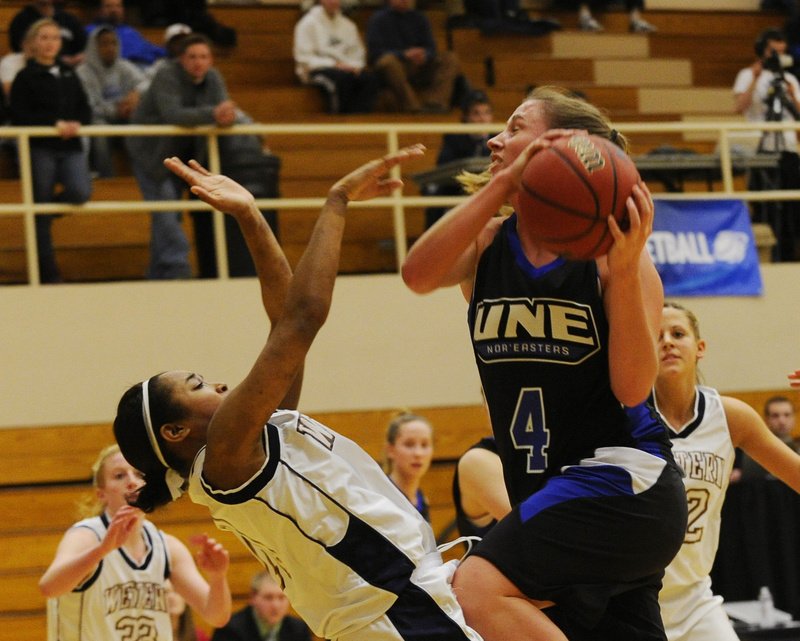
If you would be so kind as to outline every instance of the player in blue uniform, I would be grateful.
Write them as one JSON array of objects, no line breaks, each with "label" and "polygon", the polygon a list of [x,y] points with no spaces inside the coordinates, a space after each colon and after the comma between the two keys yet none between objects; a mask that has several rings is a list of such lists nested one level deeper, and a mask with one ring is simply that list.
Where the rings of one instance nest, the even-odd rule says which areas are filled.
[{"label": "player in blue uniform", "polygon": [[504,516],[510,511],[509,499],[503,482],[502,467],[494,437],[485,437],[476,443],[459,458],[454,475],[452,488],[453,500],[456,512],[456,525],[460,536],[482,537]]},{"label": "player in blue uniform", "polygon": [[467,626],[449,583],[451,568],[443,564],[429,525],[368,454],[349,440],[295,410],[305,356],[329,312],[348,203],[391,193],[403,184],[386,176],[395,165],[423,154],[422,146],[412,146],[366,164],[333,185],[294,275],[250,193],[229,178],[209,174],[194,162],[189,168],[175,158],[167,161],[168,167],[191,184],[193,193],[218,209],[235,216],[249,246],[262,288],[262,298],[273,328],[246,379],[232,389],[187,371],[164,372],[130,388],[120,401],[113,431],[127,460],[143,473],[146,482],[135,503],[148,512],[178,497],[187,483],[191,500],[208,507],[218,527],[232,531],[283,587],[293,606],[319,637],[339,641],[419,641],[436,638],[445,641],[481,641]]},{"label": "player in blue uniform", "polygon": [[664,291],[644,245],[652,227],[653,202],[644,185],[635,187],[627,205],[631,226],[624,233],[612,218],[608,225],[615,241],[607,255],[588,262],[569,262],[538,245],[526,230],[524,216],[495,217],[508,202],[514,207],[522,173],[530,157],[557,136],[583,130],[606,138],[625,148],[625,141],[595,107],[550,88],[538,88],[515,110],[504,131],[489,141],[492,163],[486,184],[427,231],[412,248],[403,266],[403,278],[418,294],[459,283],[469,303],[469,324],[475,353],[513,511],[500,521],[459,567],[453,582],[468,623],[488,641],[506,640],[511,629],[516,640],[613,639],[665,639],[657,599],[664,568],[679,549],[688,517],[680,470],[672,458],[666,428],[646,401],[657,372],[656,346]]}]

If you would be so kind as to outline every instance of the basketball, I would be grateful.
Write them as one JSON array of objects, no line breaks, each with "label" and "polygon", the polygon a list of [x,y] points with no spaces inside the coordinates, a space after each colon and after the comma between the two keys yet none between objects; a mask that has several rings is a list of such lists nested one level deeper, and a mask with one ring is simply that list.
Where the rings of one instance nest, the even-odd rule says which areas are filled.
[{"label": "basketball", "polygon": [[634,185],[640,182],[639,173],[630,157],[611,141],[595,135],[578,134],[554,139],[551,146],[534,154],[523,171],[521,188],[518,195],[517,214],[524,222],[524,233],[529,234],[534,242],[571,260],[589,260],[604,255],[614,241],[606,220],[613,215],[624,232],[629,225],[626,203]]}]

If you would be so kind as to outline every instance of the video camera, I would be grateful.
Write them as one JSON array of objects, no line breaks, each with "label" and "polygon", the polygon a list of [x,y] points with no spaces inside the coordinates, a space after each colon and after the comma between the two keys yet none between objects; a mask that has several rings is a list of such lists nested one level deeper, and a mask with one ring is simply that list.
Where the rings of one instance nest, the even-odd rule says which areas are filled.
[{"label": "video camera", "polygon": [[786,92],[784,69],[792,67],[793,61],[792,57],[785,54],[781,55],[773,50],[769,56],[765,56],[762,62],[764,68],[774,73],[775,77],[771,81],[770,86],[764,101],[768,107],[766,121],[781,121],[784,107],[796,121],[800,121],[800,113]]},{"label": "video camera", "polygon": [[783,77],[784,70],[792,67],[794,62],[792,56],[785,54],[778,54],[778,52],[773,50],[769,56],[765,56],[762,60],[762,64],[765,69],[770,71]]}]

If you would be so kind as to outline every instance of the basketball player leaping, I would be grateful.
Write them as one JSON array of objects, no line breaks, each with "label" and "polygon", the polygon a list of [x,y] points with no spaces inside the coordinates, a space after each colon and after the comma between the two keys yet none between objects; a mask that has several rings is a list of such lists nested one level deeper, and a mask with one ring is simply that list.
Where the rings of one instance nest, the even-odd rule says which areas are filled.
[{"label": "basketball player leaping", "polygon": [[488,641],[505,641],[511,629],[516,641],[580,639],[665,639],[657,598],[662,571],[679,549],[686,526],[687,508],[679,469],[672,457],[665,427],[645,403],[657,373],[655,350],[663,299],[661,282],[644,246],[652,226],[653,202],[646,187],[635,187],[627,206],[631,226],[624,234],[612,219],[608,225],[615,241],[606,256],[587,262],[569,262],[536,244],[519,216],[494,217],[503,204],[515,205],[521,174],[529,158],[547,144],[547,137],[577,129],[606,138],[625,148],[626,142],[595,107],[552,88],[538,88],[515,110],[504,131],[489,141],[493,162],[484,187],[444,216],[414,244],[403,266],[403,278],[418,294],[459,283],[468,301],[473,345],[512,505],[517,506],[490,531],[457,571],[453,583],[469,624]]}]

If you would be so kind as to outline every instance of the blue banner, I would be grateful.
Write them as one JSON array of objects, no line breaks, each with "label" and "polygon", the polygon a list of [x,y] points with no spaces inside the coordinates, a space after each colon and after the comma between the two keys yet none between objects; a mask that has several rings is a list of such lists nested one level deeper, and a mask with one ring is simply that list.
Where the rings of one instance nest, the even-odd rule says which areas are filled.
[{"label": "blue banner", "polygon": [[676,201],[656,200],[653,232],[647,242],[648,250],[662,279],[666,296],[760,296],[763,290],[758,257],[748,209],[745,203],[739,200],[695,201]]}]

